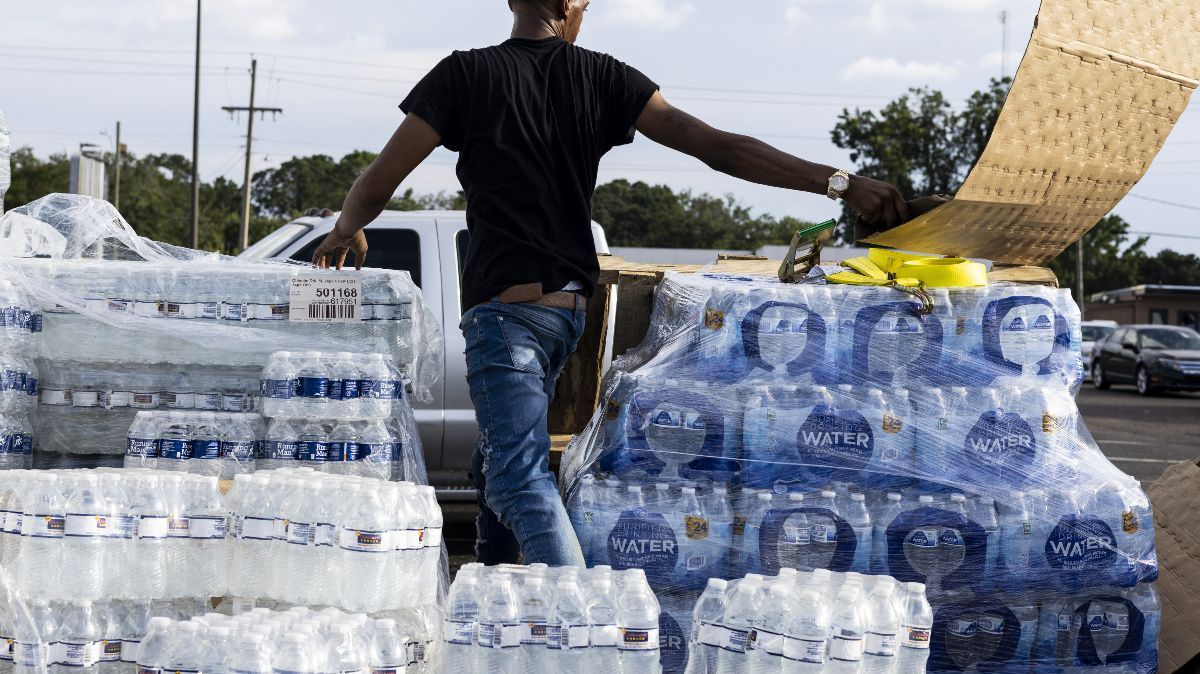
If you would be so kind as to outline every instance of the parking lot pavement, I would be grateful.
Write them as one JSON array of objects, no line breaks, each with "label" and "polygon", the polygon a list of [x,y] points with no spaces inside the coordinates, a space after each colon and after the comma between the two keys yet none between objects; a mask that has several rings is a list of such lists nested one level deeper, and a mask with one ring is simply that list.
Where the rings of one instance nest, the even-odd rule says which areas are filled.
[{"label": "parking lot pavement", "polygon": [[1086,424],[1103,453],[1121,470],[1137,478],[1146,486],[1158,478],[1171,463],[1197,458],[1200,450],[1200,394],[1168,393],[1143,398],[1131,387],[1117,386],[1107,391],[1097,391],[1087,383],[1076,399]]}]

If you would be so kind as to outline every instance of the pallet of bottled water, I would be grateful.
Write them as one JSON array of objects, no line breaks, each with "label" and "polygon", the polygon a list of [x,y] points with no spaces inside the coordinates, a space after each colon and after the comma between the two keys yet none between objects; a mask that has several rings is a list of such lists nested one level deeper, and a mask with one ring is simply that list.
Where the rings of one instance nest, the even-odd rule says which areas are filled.
[{"label": "pallet of bottled water", "polygon": [[916,674],[925,672],[934,620],[922,583],[899,584],[892,577],[854,573],[835,573],[822,569],[800,571],[785,567],[773,578],[751,573],[738,580],[710,579],[692,611],[687,674],[704,674],[708,672],[840,672],[870,674],[897,672]]},{"label": "pallet of bottled water", "polygon": [[618,672],[622,674],[659,674],[661,645],[663,638],[680,638],[660,632],[660,606],[641,569],[616,571],[606,565],[586,570],[574,568],[549,568],[544,565],[487,567],[473,563],[462,566],[447,596],[441,647],[445,674],[480,672],[499,674],[591,672]]},{"label": "pallet of bottled water", "polygon": [[[693,605],[711,577],[732,580],[751,574],[776,576],[785,568],[889,575],[902,583],[924,583],[935,617],[930,639],[929,671],[1026,671],[1031,667],[1102,668],[1145,674],[1153,670],[1160,613],[1153,585],[1157,574],[1151,505],[1138,483],[1108,462],[1088,433],[1073,399],[1082,377],[1079,313],[1065,290],[1013,285],[930,290],[927,299],[898,289],[811,284],[783,285],[767,279],[670,273],[658,291],[646,342],[616,362],[604,380],[605,403],[563,456],[563,497],[588,564],[643,569],[665,610],[687,633]],[[664,659],[667,671],[682,671],[687,643],[678,656]]]},{"label": "pallet of bottled water", "polygon": [[55,601],[116,599],[141,601],[228,596],[372,612],[435,606],[444,573],[441,538],[442,517],[432,488],[408,483],[320,473],[308,467],[236,475],[230,492],[222,497],[216,477],[137,469],[41,471],[13,470],[0,472],[0,563],[13,577],[13,587],[22,597]]},{"label": "pallet of bottled water", "polygon": [[[426,401],[440,370],[440,328],[408,273],[379,270],[332,272],[303,264],[229,257],[169,246],[138,237],[108,203],[76,195],[52,195],[6,214],[0,227],[26,242],[0,250],[0,437],[9,439],[18,458],[4,460],[21,464],[30,436],[39,451],[73,454],[119,454],[121,438],[139,411],[258,412],[260,374],[271,354],[292,348],[300,365],[311,352],[333,354],[350,364],[347,380],[373,382],[384,367],[399,373],[409,394]],[[379,389],[371,389],[361,402],[341,406],[351,420]]]}]

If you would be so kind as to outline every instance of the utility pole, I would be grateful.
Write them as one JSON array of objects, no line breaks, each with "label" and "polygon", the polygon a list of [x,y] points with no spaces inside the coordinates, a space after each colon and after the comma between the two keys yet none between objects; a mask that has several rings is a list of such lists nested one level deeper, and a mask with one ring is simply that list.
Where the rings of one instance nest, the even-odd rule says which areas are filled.
[{"label": "utility pole", "polygon": [[1085,287],[1084,286],[1084,253],[1083,238],[1081,237],[1077,243],[1076,253],[1077,259],[1076,271],[1077,279],[1077,293],[1081,316],[1081,320],[1086,319],[1086,302],[1084,296]]},{"label": "utility pole", "polygon": [[223,110],[231,114],[238,112],[248,112],[248,117],[243,194],[242,217],[239,244],[239,250],[244,250],[249,247],[250,200],[251,192],[251,174],[253,123],[255,113],[265,116],[269,111],[273,116],[282,113],[282,108],[260,107],[255,107],[255,95],[257,63],[256,59],[252,59],[251,68],[251,82],[249,106],[245,107],[237,106],[223,106]]},{"label": "utility pole", "polygon": [[1001,73],[1002,79],[1008,76],[1008,56],[1009,34],[1009,12],[1006,10],[1002,10],[999,17],[1002,27]]},{"label": "utility pole", "polygon": [[192,167],[191,230],[191,246],[194,250],[199,248],[199,202],[200,188],[198,174],[198,133],[200,102],[200,56],[201,34],[201,0],[197,0],[195,54],[194,87],[194,98],[192,152]]},{"label": "utility pole", "polygon": [[114,180],[114,207],[119,213],[120,207],[120,183],[122,154],[121,133],[121,122],[117,120],[116,125],[115,146],[116,144],[115,155]]}]

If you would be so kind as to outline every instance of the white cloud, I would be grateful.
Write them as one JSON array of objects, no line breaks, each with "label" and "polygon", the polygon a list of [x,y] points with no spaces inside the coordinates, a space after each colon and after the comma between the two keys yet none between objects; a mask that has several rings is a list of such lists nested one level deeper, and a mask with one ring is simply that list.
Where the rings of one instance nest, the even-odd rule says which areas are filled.
[{"label": "white cloud", "polygon": [[841,71],[841,77],[846,80],[875,79],[887,79],[908,82],[946,81],[954,78],[958,72],[957,66],[936,62],[927,62],[913,61],[901,62],[894,58],[880,58],[865,56],[852,63]]},{"label": "white cloud", "polygon": [[668,6],[668,0],[613,0],[604,10],[606,18],[610,23],[620,23],[642,28],[665,30],[677,28],[689,17],[695,13],[695,6],[689,2],[677,3],[673,2]]}]

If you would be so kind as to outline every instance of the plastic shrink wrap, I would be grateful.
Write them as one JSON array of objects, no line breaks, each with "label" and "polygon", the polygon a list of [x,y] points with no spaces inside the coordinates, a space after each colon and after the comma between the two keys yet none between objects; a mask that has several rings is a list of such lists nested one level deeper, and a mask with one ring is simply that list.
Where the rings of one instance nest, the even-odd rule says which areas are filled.
[{"label": "plastic shrink wrap", "polygon": [[924,583],[934,610],[929,671],[1089,671],[1107,664],[1110,671],[1148,673],[1155,669],[1159,609],[1152,583],[1157,575],[1151,508],[1139,485],[1105,459],[1082,422],[1073,397],[1082,379],[1079,311],[1066,290],[1014,285],[930,290],[933,305],[897,288],[809,284],[786,286],[765,278],[667,274],[656,296],[649,333],[642,345],[616,362],[604,381],[606,402],[563,457],[563,495],[589,565],[644,569],[670,621],[686,634],[692,607],[709,578],[733,579],[751,573],[773,576],[784,568],[887,574],[904,583]]},{"label": "plastic shrink wrap", "polygon": [[[392,421],[401,426],[411,414],[408,399],[426,401],[440,370],[441,331],[407,273],[378,270],[321,272],[306,264],[236,258],[175,247],[138,237],[108,203],[76,195],[50,195],[0,217],[0,305],[4,305],[0,331],[0,372],[4,372],[0,409],[6,428],[16,428],[26,458],[31,445],[40,454],[121,454],[138,412],[237,413],[259,412],[261,375],[272,353],[290,351],[300,362],[311,353],[323,353],[357,371],[374,366],[373,353],[406,384]],[[349,301],[339,305],[300,302],[291,296],[295,288],[314,279],[335,279],[348,290]],[[425,481],[419,447],[403,473],[408,480]],[[10,467],[23,467],[29,459],[8,457]]]}]

